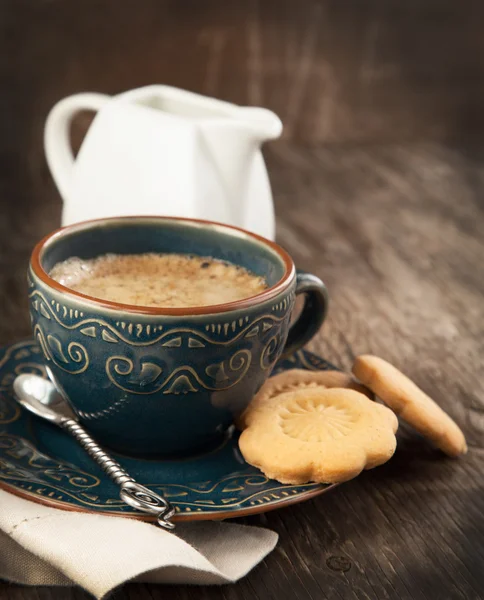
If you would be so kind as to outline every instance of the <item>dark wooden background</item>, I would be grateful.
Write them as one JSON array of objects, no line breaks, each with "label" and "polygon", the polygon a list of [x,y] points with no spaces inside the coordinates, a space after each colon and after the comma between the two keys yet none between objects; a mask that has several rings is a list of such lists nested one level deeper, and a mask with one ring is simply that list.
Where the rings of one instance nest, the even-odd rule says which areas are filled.
[{"label": "dark wooden background", "polygon": [[[479,0],[251,0],[105,0],[0,0],[0,344],[6,344],[29,335],[24,277],[28,257],[34,242],[59,224],[61,203],[42,154],[42,127],[49,108],[61,97],[81,91],[116,92],[154,82],[176,85],[232,101],[266,106],[278,112],[286,125],[283,139],[265,151],[275,196],[279,238],[302,267],[324,277],[333,298],[329,318],[311,348],[346,369],[356,354],[371,351],[394,362],[434,396],[464,428],[471,448],[467,458],[448,460],[403,425],[395,457],[385,466],[365,474],[325,496],[305,504],[245,520],[278,531],[281,542],[264,563],[240,583],[222,588],[161,587],[132,584],[115,594],[119,600],[145,600],[156,598],[241,600],[246,598],[277,599],[484,599],[484,388],[483,384],[484,322],[484,140],[484,4]],[[88,596],[80,590],[29,588],[0,583],[1,600],[84,600]],[[77,146],[90,120],[86,115],[78,120],[72,134]]]}]

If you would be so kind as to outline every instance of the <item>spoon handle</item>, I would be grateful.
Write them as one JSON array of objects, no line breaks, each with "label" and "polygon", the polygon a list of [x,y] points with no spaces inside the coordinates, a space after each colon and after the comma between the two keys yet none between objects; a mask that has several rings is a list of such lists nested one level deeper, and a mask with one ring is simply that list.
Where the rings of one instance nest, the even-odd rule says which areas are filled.
[{"label": "spoon handle", "polygon": [[75,438],[84,449],[98,464],[103,470],[115,483],[121,487],[120,496],[124,502],[137,510],[156,516],[158,525],[167,530],[173,530],[175,526],[170,520],[175,513],[173,506],[164,498],[138,483],[122,468],[120,464],[109,456],[91,437],[77,421],[66,418],[59,424]]}]

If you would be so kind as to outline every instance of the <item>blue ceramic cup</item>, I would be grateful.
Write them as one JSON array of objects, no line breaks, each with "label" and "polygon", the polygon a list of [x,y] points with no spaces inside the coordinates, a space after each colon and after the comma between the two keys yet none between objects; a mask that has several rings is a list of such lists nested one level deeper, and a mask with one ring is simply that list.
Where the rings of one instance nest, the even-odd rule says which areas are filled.
[{"label": "blue ceramic cup", "polygon": [[[294,352],[314,335],[324,320],[327,307],[327,292],[321,280],[309,274],[296,272],[292,259],[279,245],[237,228],[209,222],[166,217],[127,217],[96,220],[66,227],[46,236],[33,250],[29,271],[29,300],[34,335],[42,350],[49,375],[69,401],[81,422],[99,442],[122,453],[141,456],[185,455],[215,445],[265,381],[280,356]],[[120,304],[83,295],[56,282],[48,274],[55,264],[73,256],[87,259],[108,253],[129,254],[146,252],[195,254],[229,261],[265,278],[269,287],[258,295],[225,304],[187,308],[155,308]],[[289,326],[296,295],[305,293],[305,305],[297,321]]]}]

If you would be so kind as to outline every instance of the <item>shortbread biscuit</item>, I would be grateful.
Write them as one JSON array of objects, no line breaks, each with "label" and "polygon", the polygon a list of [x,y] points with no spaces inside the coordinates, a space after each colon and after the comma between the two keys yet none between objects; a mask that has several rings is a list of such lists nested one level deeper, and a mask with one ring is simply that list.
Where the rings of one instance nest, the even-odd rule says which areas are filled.
[{"label": "shortbread biscuit", "polygon": [[464,434],[454,421],[426,394],[407,377],[393,366],[381,358],[370,355],[365,355],[357,357],[353,368],[353,372],[357,378],[370,388],[373,392],[399,416],[448,455],[454,457],[467,452],[467,447]]},{"label": "shortbread biscuit", "polygon": [[287,484],[301,484],[309,482],[336,483],[351,479],[363,470],[375,467],[385,462],[393,455],[396,445],[395,433],[398,427],[398,420],[392,411],[386,407],[370,400],[364,395],[353,390],[337,388],[329,389],[318,387],[287,392],[278,396],[278,404],[262,407],[248,416],[246,429],[240,435],[239,446],[246,461],[259,469],[268,477]]},{"label": "shortbread biscuit", "polygon": [[334,370],[325,370],[313,371],[301,369],[290,369],[282,372],[269,378],[264,384],[241,416],[237,419],[236,424],[239,429],[245,429],[247,416],[262,407],[277,404],[277,397],[286,392],[295,390],[319,387],[328,388],[348,388],[353,389],[368,396],[369,398],[373,398],[373,394],[364,386],[356,382],[350,374]]}]

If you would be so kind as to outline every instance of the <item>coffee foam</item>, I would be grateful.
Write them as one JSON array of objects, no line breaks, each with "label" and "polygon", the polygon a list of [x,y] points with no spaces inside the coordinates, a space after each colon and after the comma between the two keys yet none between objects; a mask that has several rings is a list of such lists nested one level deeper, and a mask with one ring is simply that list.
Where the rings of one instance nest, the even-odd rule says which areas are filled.
[{"label": "coffee foam", "polygon": [[55,266],[48,274],[59,283],[81,293],[100,299],[131,305],[166,308],[204,306],[223,304],[256,295],[268,287],[265,280],[242,267],[212,258],[193,255],[145,253],[120,255],[114,254],[107,254],[91,259],[69,258]]}]

